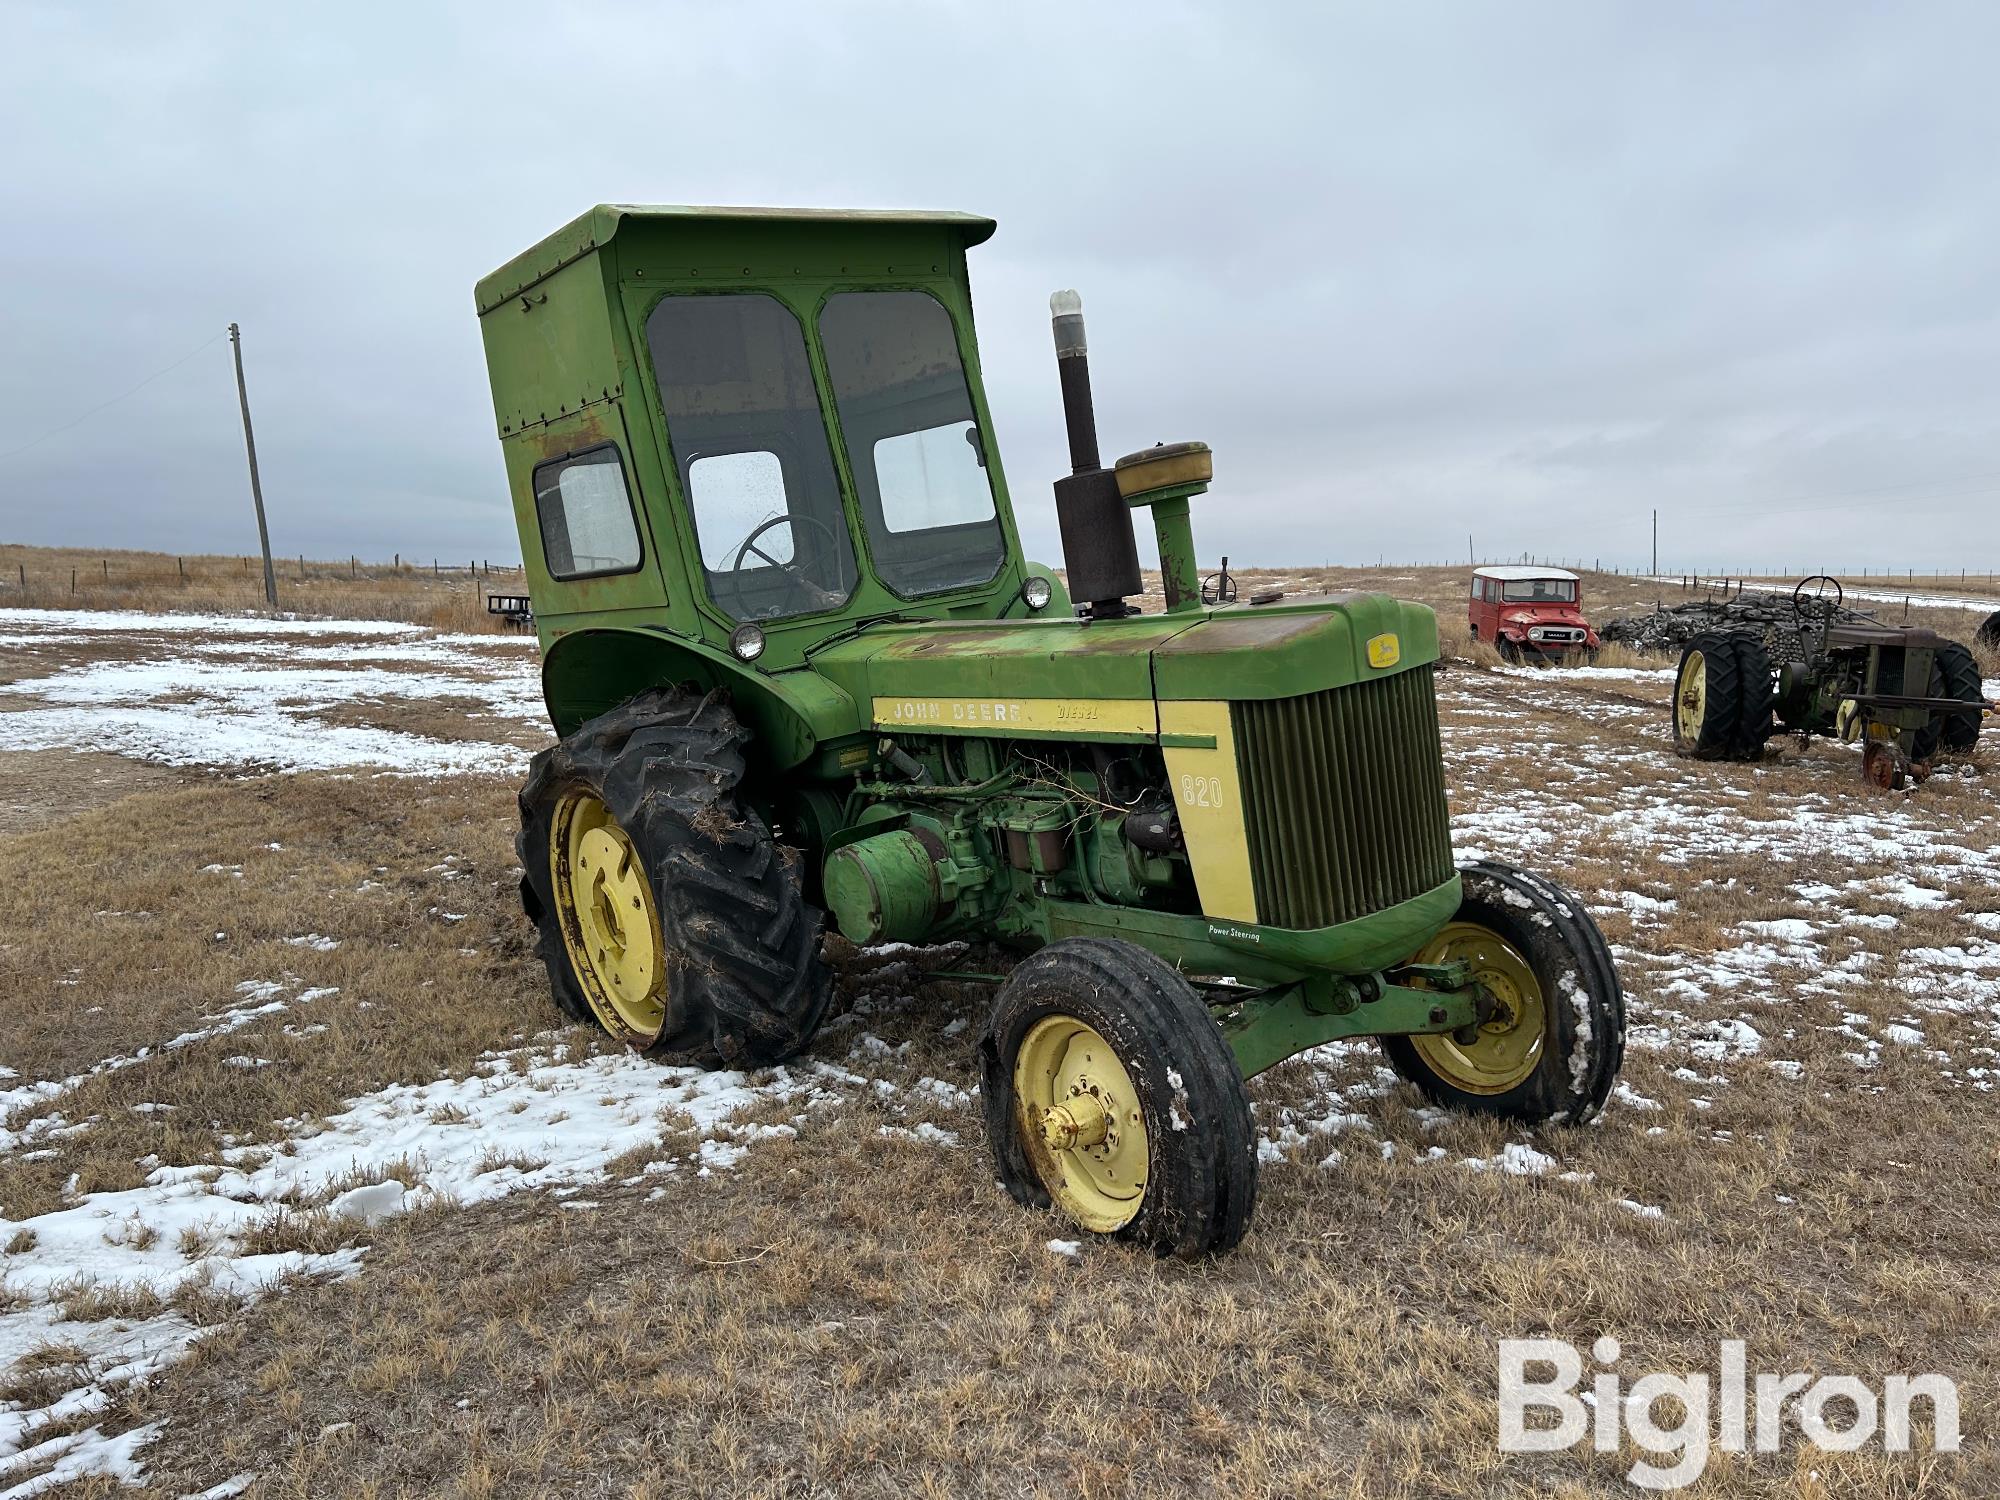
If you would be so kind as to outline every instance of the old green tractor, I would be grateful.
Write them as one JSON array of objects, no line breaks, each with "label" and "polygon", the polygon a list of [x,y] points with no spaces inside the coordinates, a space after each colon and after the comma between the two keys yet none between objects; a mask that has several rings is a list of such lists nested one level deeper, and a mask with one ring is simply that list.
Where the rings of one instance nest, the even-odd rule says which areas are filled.
[{"label": "old green tractor", "polygon": [[[1167,1254],[1224,1250],[1242,1236],[1254,1203],[1259,1151],[1245,1079],[1338,1037],[1380,1036],[1393,1065],[1434,1101],[1526,1122],[1580,1122],[1601,1108],[1623,1056],[1624,1004],[1610,953],[1583,905],[1545,878],[1494,863],[1454,867],[1434,693],[1435,619],[1428,608],[1360,593],[1215,607],[1202,604],[1188,511],[1213,476],[1207,447],[1181,443],[1099,461],[1080,303],[1069,293],[1051,301],[1073,471],[1054,485],[1068,580],[1023,558],[980,372],[965,257],[995,226],[971,215],[600,206],[478,283],[477,302],[558,744],[537,756],[520,798],[522,895],[560,1006],[648,1054],[741,1068],[775,1063],[805,1048],[830,1004],[823,912],[856,944],[976,939],[1030,952],[1006,975],[978,1045],[986,1119],[1000,1179],[1015,1197]],[[1150,510],[1164,567],[1165,612],[1144,614],[1132,512]]]},{"label": "old green tractor", "polygon": [[1687,643],[1678,668],[1672,709],[1675,749],[1700,760],[1759,760],[1769,739],[1784,733],[1862,741],[1862,775],[1877,786],[1891,790],[1928,777],[1938,757],[1966,755],[1976,747],[1984,714],[1995,710],[1985,699],[1980,669],[1970,649],[1923,627],[1885,623],[1845,610],[1843,585],[1829,575],[1802,579],[1792,590],[1790,624],[1766,634],[1744,629],[1704,634]]}]

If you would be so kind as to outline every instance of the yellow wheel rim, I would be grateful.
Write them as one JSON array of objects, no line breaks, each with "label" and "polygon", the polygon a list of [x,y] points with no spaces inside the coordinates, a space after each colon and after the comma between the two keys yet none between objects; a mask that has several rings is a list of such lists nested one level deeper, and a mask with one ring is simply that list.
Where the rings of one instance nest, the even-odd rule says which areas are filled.
[{"label": "yellow wheel rim", "polygon": [[1684,742],[1691,743],[1698,741],[1705,716],[1706,692],[1706,671],[1705,654],[1698,650],[1689,653],[1682,665],[1676,688],[1675,706],[1677,736]]},{"label": "yellow wheel rim", "polygon": [[600,798],[588,791],[576,790],[560,799],[550,829],[551,879],[562,933],[574,973],[591,1007],[608,1030],[626,1040],[644,1042],[656,1038],[664,1021],[665,982],[664,944],[651,887],[633,843]]},{"label": "yellow wheel rim", "polygon": [[1029,1158],[1059,1208],[1082,1227],[1095,1232],[1112,1232],[1133,1220],[1143,1201],[1151,1157],[1138,1094],[1112,1047],[1097,1031],[1071,1016],[1052,1015],[1036,1023],[1021,1043],[1013,1066],[1018,1122]]},{"label": "yellow wheel rim", "polygon": [[1496,1002],[1495,1014],[1479,1028],[1473,1041],[1464,1043],[1453,1033],[1416,1035],[1409,1038],[1420,1058],[1441,1081],[1465,1093],[1491,1095],[1507,1092],[1531,1076],[1543,1056],[1549,1016],[1543,989],[1524,955],[1488,927],[1461,921],[1448,924],[1414,961],[1427,965],[1462,960],[1470,964],[1474,981],[1486,987]]}]

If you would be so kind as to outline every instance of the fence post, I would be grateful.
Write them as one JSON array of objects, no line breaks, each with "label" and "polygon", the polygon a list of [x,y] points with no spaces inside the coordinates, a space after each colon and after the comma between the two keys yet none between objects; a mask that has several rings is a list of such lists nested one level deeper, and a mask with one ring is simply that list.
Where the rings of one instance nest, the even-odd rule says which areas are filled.
[{"label": "fence post", "polygon": [[177,568],[179,575],[180,581],[184,586],[187,582],[185,566],[183,558],[177,556]]},{"label": "fence post", "polygon": [[77,584],[78,570],[73,566],[70,592],[73,596],[77,590]]}]

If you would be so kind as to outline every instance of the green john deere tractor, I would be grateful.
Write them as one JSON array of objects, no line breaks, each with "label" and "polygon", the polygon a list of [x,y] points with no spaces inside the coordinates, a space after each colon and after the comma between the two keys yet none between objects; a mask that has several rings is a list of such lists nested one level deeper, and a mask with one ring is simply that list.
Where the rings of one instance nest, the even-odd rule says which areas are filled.
[{"label": "green john deere tractor", "polygon": [[[483,280],[476,296],[559,744],[537,757],[520,796],[522,892],[559,1005],[646,1053],[720,1066],[771,1065],[805,1048],[829,1006],[823,912],[857,945],[982,938],[1031,951],[1004,980],[979,1045],[986,1119],[1001,1181],[1016,1198],[1169,1254],[1226,1249],[1243,1235],[1255,1198],[1258,1153],[1246,1078],[1337,1037],[1380,1036],[1393,1065],[1435,1101],[1527,1122],[1581,1122],[1602,1106],[1623,1056],[1624,1004],[1610,953],[1583,905],[1546,878],[1493,863],[1454,868],[1434,694],[1435,620],[1428,608],[1363,594],[1204,606],[1188,514],[1213,474],[1207,447],[1180,443],[1099,462],[1080,303],[1068,292],[1051,299],[1073,471],[1054,485],[1068,581],[1023,558],[978,363],[965,256],[995,225],[968,215],[598,206]],[[1166,611],[1143,615],[1132,511],[1150,510],[1163,564]]]}]

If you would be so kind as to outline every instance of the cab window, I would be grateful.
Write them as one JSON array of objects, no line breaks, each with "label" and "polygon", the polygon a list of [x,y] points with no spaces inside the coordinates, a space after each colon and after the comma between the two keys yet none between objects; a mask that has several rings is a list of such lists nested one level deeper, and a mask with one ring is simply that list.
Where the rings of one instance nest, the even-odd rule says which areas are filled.
[{"label": "cab window", "polygon": [[545,565],[552,579],[568,580],[635,571],[641,563],[641,545],[618,450],[611,444],[543,463],[535,468],[532,481]]},{"label": "cab window", "polygon": [[686,496],[711,599],[732,618],[765,620],[826,611],[846,603],[858,576],[839,485],[799,320],[786,306],[766,293],[668,295],[647,316],[646,334],[682,492]]},{"label": "cab window", "polygon": [[819,318],[820,337],[875,573],[896,593],[909,598],[982,583],[996,576],[1007,553],[982,442],[950,314],[933,296],[919,291],[840,292],[828,298]]}]

